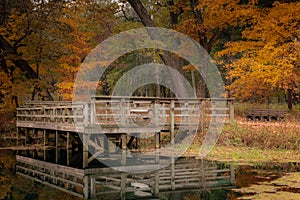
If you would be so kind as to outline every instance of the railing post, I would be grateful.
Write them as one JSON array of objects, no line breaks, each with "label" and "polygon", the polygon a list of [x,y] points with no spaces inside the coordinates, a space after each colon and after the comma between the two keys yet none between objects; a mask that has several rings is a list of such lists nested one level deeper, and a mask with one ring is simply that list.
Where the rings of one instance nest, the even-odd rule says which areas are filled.
[{"label": "railing post", "polygon": [[173,100],[171,100],[170,105],[170,126],[171,140],[171,144],[174,144],[175,127],[175,101]]},{"label": "railing post", "polygon": [[126,122],[125,121],[126,117],[125,110],[125,100],[123,97],[120,101],[120,107],[121,121],[121,126],[124,127]]},{"label": "railing post", "polygon": [[217,124],[218,117],[216,107],[217,109],[217,102],[213,99],[211,99],[211,122],[215,125],[216,122]]},{"label": "railing post", "polygon": [[229,102],[230,103],[229,107],[230,113],[229,112],[230,120],[231,121],[235,120],[234,119],[234,103],[233,99],[230,99]]},{"label": "railing post", "polygon": [[201,133],[204,133],[204,124],[205,126],[204,122],[205,112],[206,112],[205,105],[206,101],[205,103],[205,99],[201,99],[201,109],[200,110],[201,114],[200,112],[201,118]]},{"label": "railing post", "polygon": [[86,103],[84,104],[83,113],[83,119],[84,117],[83,123],[84,121],[84,126],[87,127],[88,125],[89,114],[88,109],[89,111],[88,107],[88,103]]},{"label": "railing post", "polygon": [[235,170],[233,165],[230,165],[230,180],[232,185],[235,185]]},{"label": "railing post", "polygon": [[90,124],[93,125],[95,124],[96,113],[95,98],[96,97],[92,97],[90,105]]},{"label": "railing post", "polygon": [[154,123],[155,127],[158,127],[159,125],[159,107],[160,103],[159,99],[155,99],[154,102]]}]

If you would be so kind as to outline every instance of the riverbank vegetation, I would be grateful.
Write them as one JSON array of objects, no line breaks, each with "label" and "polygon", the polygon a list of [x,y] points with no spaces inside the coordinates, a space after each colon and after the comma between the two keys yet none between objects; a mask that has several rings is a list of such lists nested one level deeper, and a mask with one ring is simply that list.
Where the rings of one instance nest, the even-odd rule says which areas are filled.
[{"label": "riverbank vegetation", "polygon": [[[283,110],[286,108],[286,104],[265,104],[241,103],[235,102],[235,120],[231,122],[226,123],[216,145],[207,157],[208,159],[231,162],[251,163],[268,162],[300,162],[300,127],[299,118],[300,120],[299,106],[295,107],[294,111],[290,111],[283,120],[275,121],[264,121],[256,120],[258,121],[246,120],[246,113],[252,108],[265,108]],[[197,135],[187,154],[196,155],[203,138],[203,136]]]}]

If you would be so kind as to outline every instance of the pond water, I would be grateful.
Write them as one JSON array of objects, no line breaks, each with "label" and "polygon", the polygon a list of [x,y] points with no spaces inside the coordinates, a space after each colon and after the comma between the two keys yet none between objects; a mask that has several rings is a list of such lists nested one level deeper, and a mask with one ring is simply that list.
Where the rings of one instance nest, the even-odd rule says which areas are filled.
[{"label": "pond water", "polygon": [[[182,176],[178,175],[183,186],[186,184],[187,187],[180,188],[175,190],[161,189],[156,197],[146,192],[141,191],[133,192],[126,192],[125,199],[171,199],[169,200],[177,199],[196,200],[200,199],[207,200],[214,200],[259,199],[300,199],[300,174],[298,173],[300,169],[300,163],[258,163],[254,165],[244,164],[234,164],[234,184],[232,184],[232,178],[228,171],[221,169],[230,169],[229,163],[222,163],[206,161],[206,166],[209,165],[209,169],[218,172],[208,177],[214,180],[219,177],[218,181],[213,181],[209,182],[207,178],[205,186],[198,187],[188,187],[189,182],[184,182],[185,178],[187,180],[191,178],[185,175],[183,170],[179,170]],[[10,165],[5,166],[3,161],[0,161],[0,199],[21,199],[25,200],[44,199],[81,199],[55,189],[51,187],[43,185],[19,176],[14,173],[14,167]],[[136,184],[138,188],[144,185],[136,180],[142,176],[138,176],[128,175],[126,184],[133,186]],[[104,193],[94,199],[121,199],[120,193],[114,193],[112,194]],[[188,162],[192,164],[196,161],[188,160]],[[163,177],[159,180],[163,185]],[[160,171],[162,175],[166,171]],[[129,182],[134,179],[136,181]]]}]

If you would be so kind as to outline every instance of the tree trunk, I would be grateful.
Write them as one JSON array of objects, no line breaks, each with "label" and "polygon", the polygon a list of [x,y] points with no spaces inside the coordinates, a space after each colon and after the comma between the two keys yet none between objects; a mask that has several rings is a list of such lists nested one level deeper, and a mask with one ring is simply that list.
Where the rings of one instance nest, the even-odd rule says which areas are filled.
[{"label": "tree trunk", "polygon": [[[27,78],[31,79],[35,79],[39,78],[37,74],[26,61],[20,58],[16,58],[18,59],[12,59],[11,61],[24,73]],[[21,57],[20,56],[13,48],[7,40],[1,35],[0,36],[0,50],[1,48],[3,52],[9,52],[13,54],[17,57]]]},{"label": "tree trunk", "polygon": [[[156,27],[148,12],[141,2],[140,0],[128,0],[128,1],[137,14],[141,20],[142,24],[146,27]],[[179,75],[172,71],[170,71],[170,75],[171,81],[177,92],[177,97],[188,97],[188,95],[183,83],[184,83],[182,79]],[[160,57],[164,63],[168,66],[173,68],[183,75],[184,77],[185,73],[185,72],[180,65],[177,59],[174,58],[170,52],[166,52],[164,51],[160,56]],[[162,41],[159,31],[158,31],[154,29],[153,30],[148,32],[149,35],[152,40],[155,40]]]},{"label": "tree trunk", "polygon": [[288,100],[287,98],[288,104],[288,109],[291,110],[292,110],[293,104],[293,90],[292,89],[288,89]]},{"label": "tree trunk", "polygon": [[197,96],[200,98],[205,98],[206,96],[206,85],[205,80],[201,74],[199,77],[197,92]]},{"label": "tree trunk", "polygon": [[[11,60],[15,65],[17,67],[21,70],[28,79],[36,79],[40,80],[40,78],[37,72],[35,72],[31,66],[30,66],[26,60],[22,59],[20,55],[18,53],[8,41],[1,35],[0,36],[0,49],[2,49],[2,51],[3,55],[1,55],[3,60],[1,62],[2,67],[6,68],[5,67],[6,63],[4,59],[4,56],[5,52],[11,53],[12,54],[16,57],[18,57],[15,59],[11,59]],[[46,89],[47,97],[49,100],[53,100],[53,98],[51,94],[48,89]],[[8,72],[7,68],[5,71]]]},{"label": "tree trunk", "polygon": [[[216,30],[214,34],[209,38],[208,37],[207,32],[198,30],[197,32],[198,40],[199,44],[206,50],[208,54],[210,53],[213,46],[216,43],[222,32],[223,31]],[[203,22],[204,23],[202,14],[201,10],[197,9],[196,8],[199,3],[198,0],[190,0],[190,7],[193,13],[194,18],[194,22],[196,26],[203,26]],[[200,66],[205,69],[202,70],[203,74],[202,73],[199,79],[198,96],[198,97],[203,98],[207,97],[206,96],[206,85],[207,67],[209,66],[205,65],[207,66]]]}]

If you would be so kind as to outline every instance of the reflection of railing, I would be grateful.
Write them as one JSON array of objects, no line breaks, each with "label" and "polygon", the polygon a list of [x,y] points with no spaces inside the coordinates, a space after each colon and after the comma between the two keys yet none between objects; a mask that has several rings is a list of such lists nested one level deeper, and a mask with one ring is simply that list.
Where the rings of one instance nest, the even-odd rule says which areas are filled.
[{"label": "reflection of railing", "polygon": [[[21,107],[17,109],[17,126],[22,127],[34,127],[36,123],[39,124],[37,128],[59,129],[61,126],[57,127],[52,125],[65,125],[63,129],[73,131],[75,126],[78,127],[108,126],[129,127],[156,127],[179,126],[199,126],[199,120],[203,118],[203,114],[207,113],[209,117],[229,117],[233,120],[233,103],[232,99],[179,99],[144,97],[93,97],[90,102],[77,103],[67,102],[27,102]],[[205,113],[203,109],[207,110]]]},{"label": "reflection of railing", "polygon": [[166,167],[157,171],[147,172],[143,173],[142,171],[136,174],[120,172],[108,167],[102,168],[93,168],[82,170],[59,165],[20,156],[17,156],[17,173],[23,176],[79,197],[86,199],[103,199],[107,195],[114,194],[116,199],[125,199],[126,192],[137,197],[142,196],[158,196],[164,193],[172,193],[172,191],[193,190],[212,190],[216,188],[225,188],[232,187],[235,181],[234,170],[231,166],[224,166],[219,163],[201,160],[191,159],[180,159]]},{"label": "reflection of railing", "polygon": [[84,170],[72,168],[70,167],[54,164],[33,159],[17,155],[16,159],[17,163],[16,164],[16,168],[17,174],[21,175],[24,177],[32,179],[38,182],[55,188],[79,197],[83,198],[84,183],[83,179],[84,175]]}]

